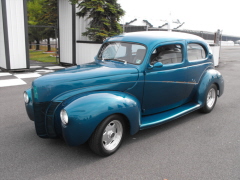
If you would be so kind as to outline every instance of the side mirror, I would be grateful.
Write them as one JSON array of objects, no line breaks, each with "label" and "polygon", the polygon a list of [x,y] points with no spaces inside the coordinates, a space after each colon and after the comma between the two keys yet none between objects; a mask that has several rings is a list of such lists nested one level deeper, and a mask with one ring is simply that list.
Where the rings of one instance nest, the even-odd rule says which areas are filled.
[{"label": "side mirror", "polygon": [[153,68],[160,68],[164,65],[160,62],[156,62],[153,66]]},{"label": "side mirror", "polygon": [[148,69],[159,68],[160,68],[164,65],[160,62],[156,62],[155,64],[151,65],[149,63],[148,68]]}]

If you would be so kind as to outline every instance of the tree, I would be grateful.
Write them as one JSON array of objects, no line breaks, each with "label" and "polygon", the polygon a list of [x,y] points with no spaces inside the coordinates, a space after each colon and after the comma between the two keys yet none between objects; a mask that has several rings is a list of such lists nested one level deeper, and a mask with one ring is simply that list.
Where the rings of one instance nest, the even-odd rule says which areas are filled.
[{"label": "tree", "polygon": [[57,11],[57,1],[55,0],[44,0],[43,3],[42,9],[43,9],[42,15],[39,20],[39,23],[42,25],[51,26],[55,26],[53,27],[45,28],[43,32],[44,38],[46,38],[47,39],[48,49],[47,51],[51,51],[50,38],[56,38],[55,29],[57,25],[57,20],[58,16]]},{"label": "tree", "polygon": [[[84,0],[79,3],[78,4],[78,8],[81,10],[76,14],[80,17],[87,17],[87,19],[91,19],[91,20],[88,27],[86,32],[82,33],[85,36],[90,37],[88,38],[94,41],[101,42],[102,42],[108,37],[110,37],[121,33],[122,29],[119,23],[120,17],[124,15],[124,12],[120,5],[117,2],[117,0]],[[72,4],[77,2],[75,0],[71,0]]]},{"label": "tree", "polygon": [[[43,12],[42,5],[44,1],[45,0],[30,0],[27,2],[28,16],[28,24],[32,26],[39,25],[39,19],[42,15],[42,10]],[[30,45],[32,40],[33,41],[35,40],[37,45],[36,46],[36,50],[38,50],[40,49],[39,45],[41,40],[42,40],[43,36],[41,31],[40,31],[35,27],[30,27],[29,30],[29,35]]]},{"label": "tree", "polygon": [[56,26],[57,24],[57,16],[58,18],[57,9],[57,1],[55,0],[28,0],[27,4],[28,10],[28,24],[33,26],[29,28],[29,37],[30,41],[34,41],[34,39],[37,43],[36,48],[36,50],[39,50],[39,45],[41,40],[43,39],[47,39],[48,41],[48,51],[51,51],[50,38],[55,38],[55,34],[54,27],[39,27],[42,26]]}]

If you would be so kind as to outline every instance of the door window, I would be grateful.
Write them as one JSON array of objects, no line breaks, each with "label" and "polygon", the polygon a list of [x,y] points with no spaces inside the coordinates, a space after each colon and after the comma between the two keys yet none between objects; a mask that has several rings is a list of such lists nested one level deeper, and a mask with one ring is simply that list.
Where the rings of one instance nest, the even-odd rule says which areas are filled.
[{"label": "door window", "polygon": [[173,45],[169,45],[161,46],[159,47],[154,50],[151,57],[151,61],[150,64],[152,65],[156,63],[157,62],[161,62],[163,64],[170,64],[181,63],[183,61],[182,50],[182,46],[178,44],[171,44]]}]

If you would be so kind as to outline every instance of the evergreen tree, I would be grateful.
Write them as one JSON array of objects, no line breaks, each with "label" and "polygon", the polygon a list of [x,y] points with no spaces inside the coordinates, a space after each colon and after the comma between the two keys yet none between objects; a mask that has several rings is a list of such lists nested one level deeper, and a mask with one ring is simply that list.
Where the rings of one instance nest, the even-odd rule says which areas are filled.
[{"label": "evergreen tree", "polygon": [[[102,42],[108,37],[110,37],[121,33],[122,29],[119,23],[120,17],[124,15],[124,12],[120,5],[117,2],[117,0],[83,0],[78,4],[78,8],[81,10],[76,14],[80,17],[86,17],[91,20],[88,27],[86,32],[82,33],[85,36],[90,37],[88,38],[94,41],[101,42]],[[75,0],[71,0],[73,4]]]}]

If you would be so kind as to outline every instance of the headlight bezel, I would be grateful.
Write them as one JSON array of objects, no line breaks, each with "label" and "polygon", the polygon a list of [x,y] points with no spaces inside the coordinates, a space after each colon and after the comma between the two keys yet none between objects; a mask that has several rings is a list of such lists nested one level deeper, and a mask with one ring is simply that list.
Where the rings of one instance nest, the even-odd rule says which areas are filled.
[{"label": "headlight bezel", "polygon": [[23,94],[24,101],[27,105],[30,101],[30,99],[27,92],[25,90]]},{"label": "headlight bezel", "polygon": [[69,120],[67,112],[65,109],[63,109],[60,111],[60,115],[61,121],[63,125],[67,125],[69,122]]}]

